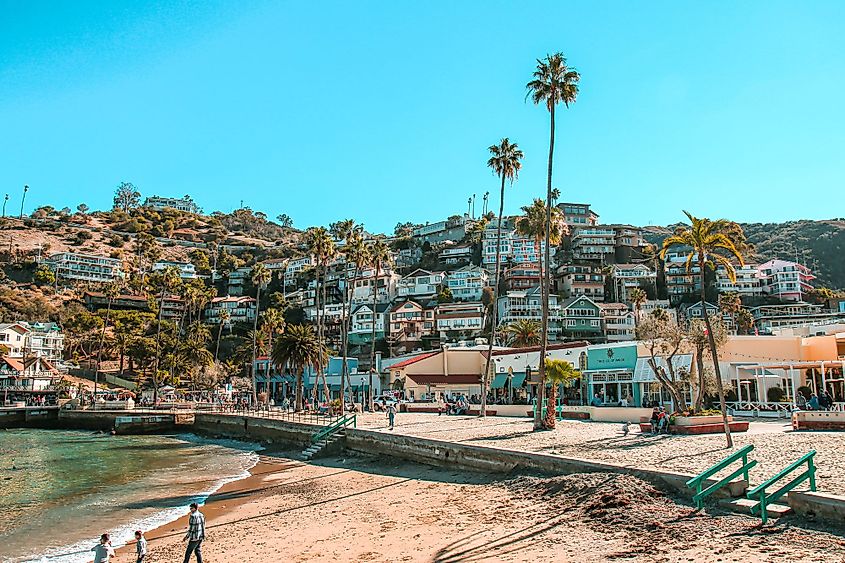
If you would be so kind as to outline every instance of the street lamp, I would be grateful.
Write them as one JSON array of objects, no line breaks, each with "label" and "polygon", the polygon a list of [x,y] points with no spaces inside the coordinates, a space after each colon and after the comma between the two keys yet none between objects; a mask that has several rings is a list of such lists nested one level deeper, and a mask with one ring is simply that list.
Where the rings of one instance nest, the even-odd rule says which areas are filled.
[{"label": "street lamp", "polygon": [[5,218],[6,210],[6,203],[8,202],[9,198],[9,194],[5,194],[5,197],[3,202],[2,211],[2,217]]},{"label": "street lamp", "polygon": [[29,189],[28,185],[25,185],[23,191],[23,196],[21,206],[20,214],[19,218],[22,219],[23,217],[24,206],[26,194],[27,193]]}]

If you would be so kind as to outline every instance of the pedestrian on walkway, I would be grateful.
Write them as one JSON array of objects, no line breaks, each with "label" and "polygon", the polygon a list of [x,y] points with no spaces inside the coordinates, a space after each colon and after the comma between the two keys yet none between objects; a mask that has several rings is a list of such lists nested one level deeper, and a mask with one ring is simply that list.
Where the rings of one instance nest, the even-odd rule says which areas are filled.
[{"label": "pedestrian on walkway", "polygon": [[386,408],[387,417],[389,421],[389,430],[393,430],[395,421],[396,409],[396,403],[390,403]]},{"label": "pedestrian on walkway", "polygon": [[188,542],[185,556],[184,563],[189,563],[192,554],[195,553],[197,563],[202,563],[201,544],[205,536],[205,520],[204,516],[198,509],[197,503],[191,503],[189,507],[190,509],[189,526],[187,534],[183,540]]}]

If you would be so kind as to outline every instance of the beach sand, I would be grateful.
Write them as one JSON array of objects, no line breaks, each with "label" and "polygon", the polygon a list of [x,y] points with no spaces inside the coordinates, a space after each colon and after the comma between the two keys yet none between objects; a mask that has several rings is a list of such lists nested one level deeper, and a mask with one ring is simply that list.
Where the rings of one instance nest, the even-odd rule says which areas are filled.
[{"label": "beach sand", "polygon": [[[430,561],[442,563],[481,561],[605,561],[609,560],[717,562],[726,561],[845,561],[845,542],[840,535],[797,527],[787,518],[761,530],[758,519],[732,515],[707,516],[676,502],[635,477],[605,474],[578,474],[555,477],[512,476],[504,477],[444,469],[385,459],[346,456],[325,459],[307,464],[287,459],[281,455],[264,455],[250,477],[224,486],[202,509],[207,517],[207,538],[203,545],[205,562],[367,562]],[[187,523],[185,518],[148,533],[150,562],[181,562],[184,552],[183,538]],[[132,545],[119,551],[118,563],[134,562]]]}]

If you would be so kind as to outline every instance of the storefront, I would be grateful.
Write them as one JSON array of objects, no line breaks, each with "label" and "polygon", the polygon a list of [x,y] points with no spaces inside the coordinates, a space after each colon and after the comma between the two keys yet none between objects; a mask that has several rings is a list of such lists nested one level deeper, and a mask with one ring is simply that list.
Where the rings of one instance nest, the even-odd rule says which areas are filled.
[{"label": "storefront", "polygon": [[[669,408],[673,408],[671,395],[668,391],[660,382],[655,374],[649,356],[637,359],[636,369],[634,373],[634,387],[637,406],[647,407],[660,405]],[[688,378],[692,371],[693,356],[689,354],[674,355],[672,364],[677,384],[688,405],[692,400],[692,391]],[[671,377],[666,360],[658,356],[655,360],[656,367],[664,372],[667,377]]]},{"label": "storefront", "polygon": [[587,368],[583,373],[586,386],[587,404],[597,399],[605,406],[618,406],[624,398],[629,405],[639,405],[640,401],[638,389],[634,384],[634,374],[637,364],[637,346],[632,344],[624,345],[608,345],[590,346],[587,350]]}]

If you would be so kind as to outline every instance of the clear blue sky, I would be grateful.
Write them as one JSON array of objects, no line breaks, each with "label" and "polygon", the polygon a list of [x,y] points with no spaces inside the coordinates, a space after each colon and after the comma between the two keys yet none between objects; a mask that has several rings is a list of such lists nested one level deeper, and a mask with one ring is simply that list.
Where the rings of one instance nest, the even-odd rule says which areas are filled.
[{"label": "clear blue sky", "polygon": [[467,196],[491,191],[491,208],[498,206],[498,183],[486,167],[487,147],[507,135],[527,154],[519,181],[506,195],[506,211],[514,212],[545,190],[548,113],[523,100],[536,58],[560,49],[582,75],[580,99],[558,118],[555,183],[565,201],[591,202],[604,221],[663,224],[680,220],[682,207],[700,215],[757,221],[845,216],[845,2],[686,2],[409,2],[173,2],[83,1],[0,2],[0,191],[10,193],[9,210],[19,210],[21,186],[28,183],[27,212],[40,205],[110,207],[114,188],[121,180],[135,183],[144,195],[192,195],[206,211],[230,211],[243,203],[272,217],[287,212],[299,228],[353,216],[371,230],[391,230],[398,221],[430,222],[466,210]]}]

